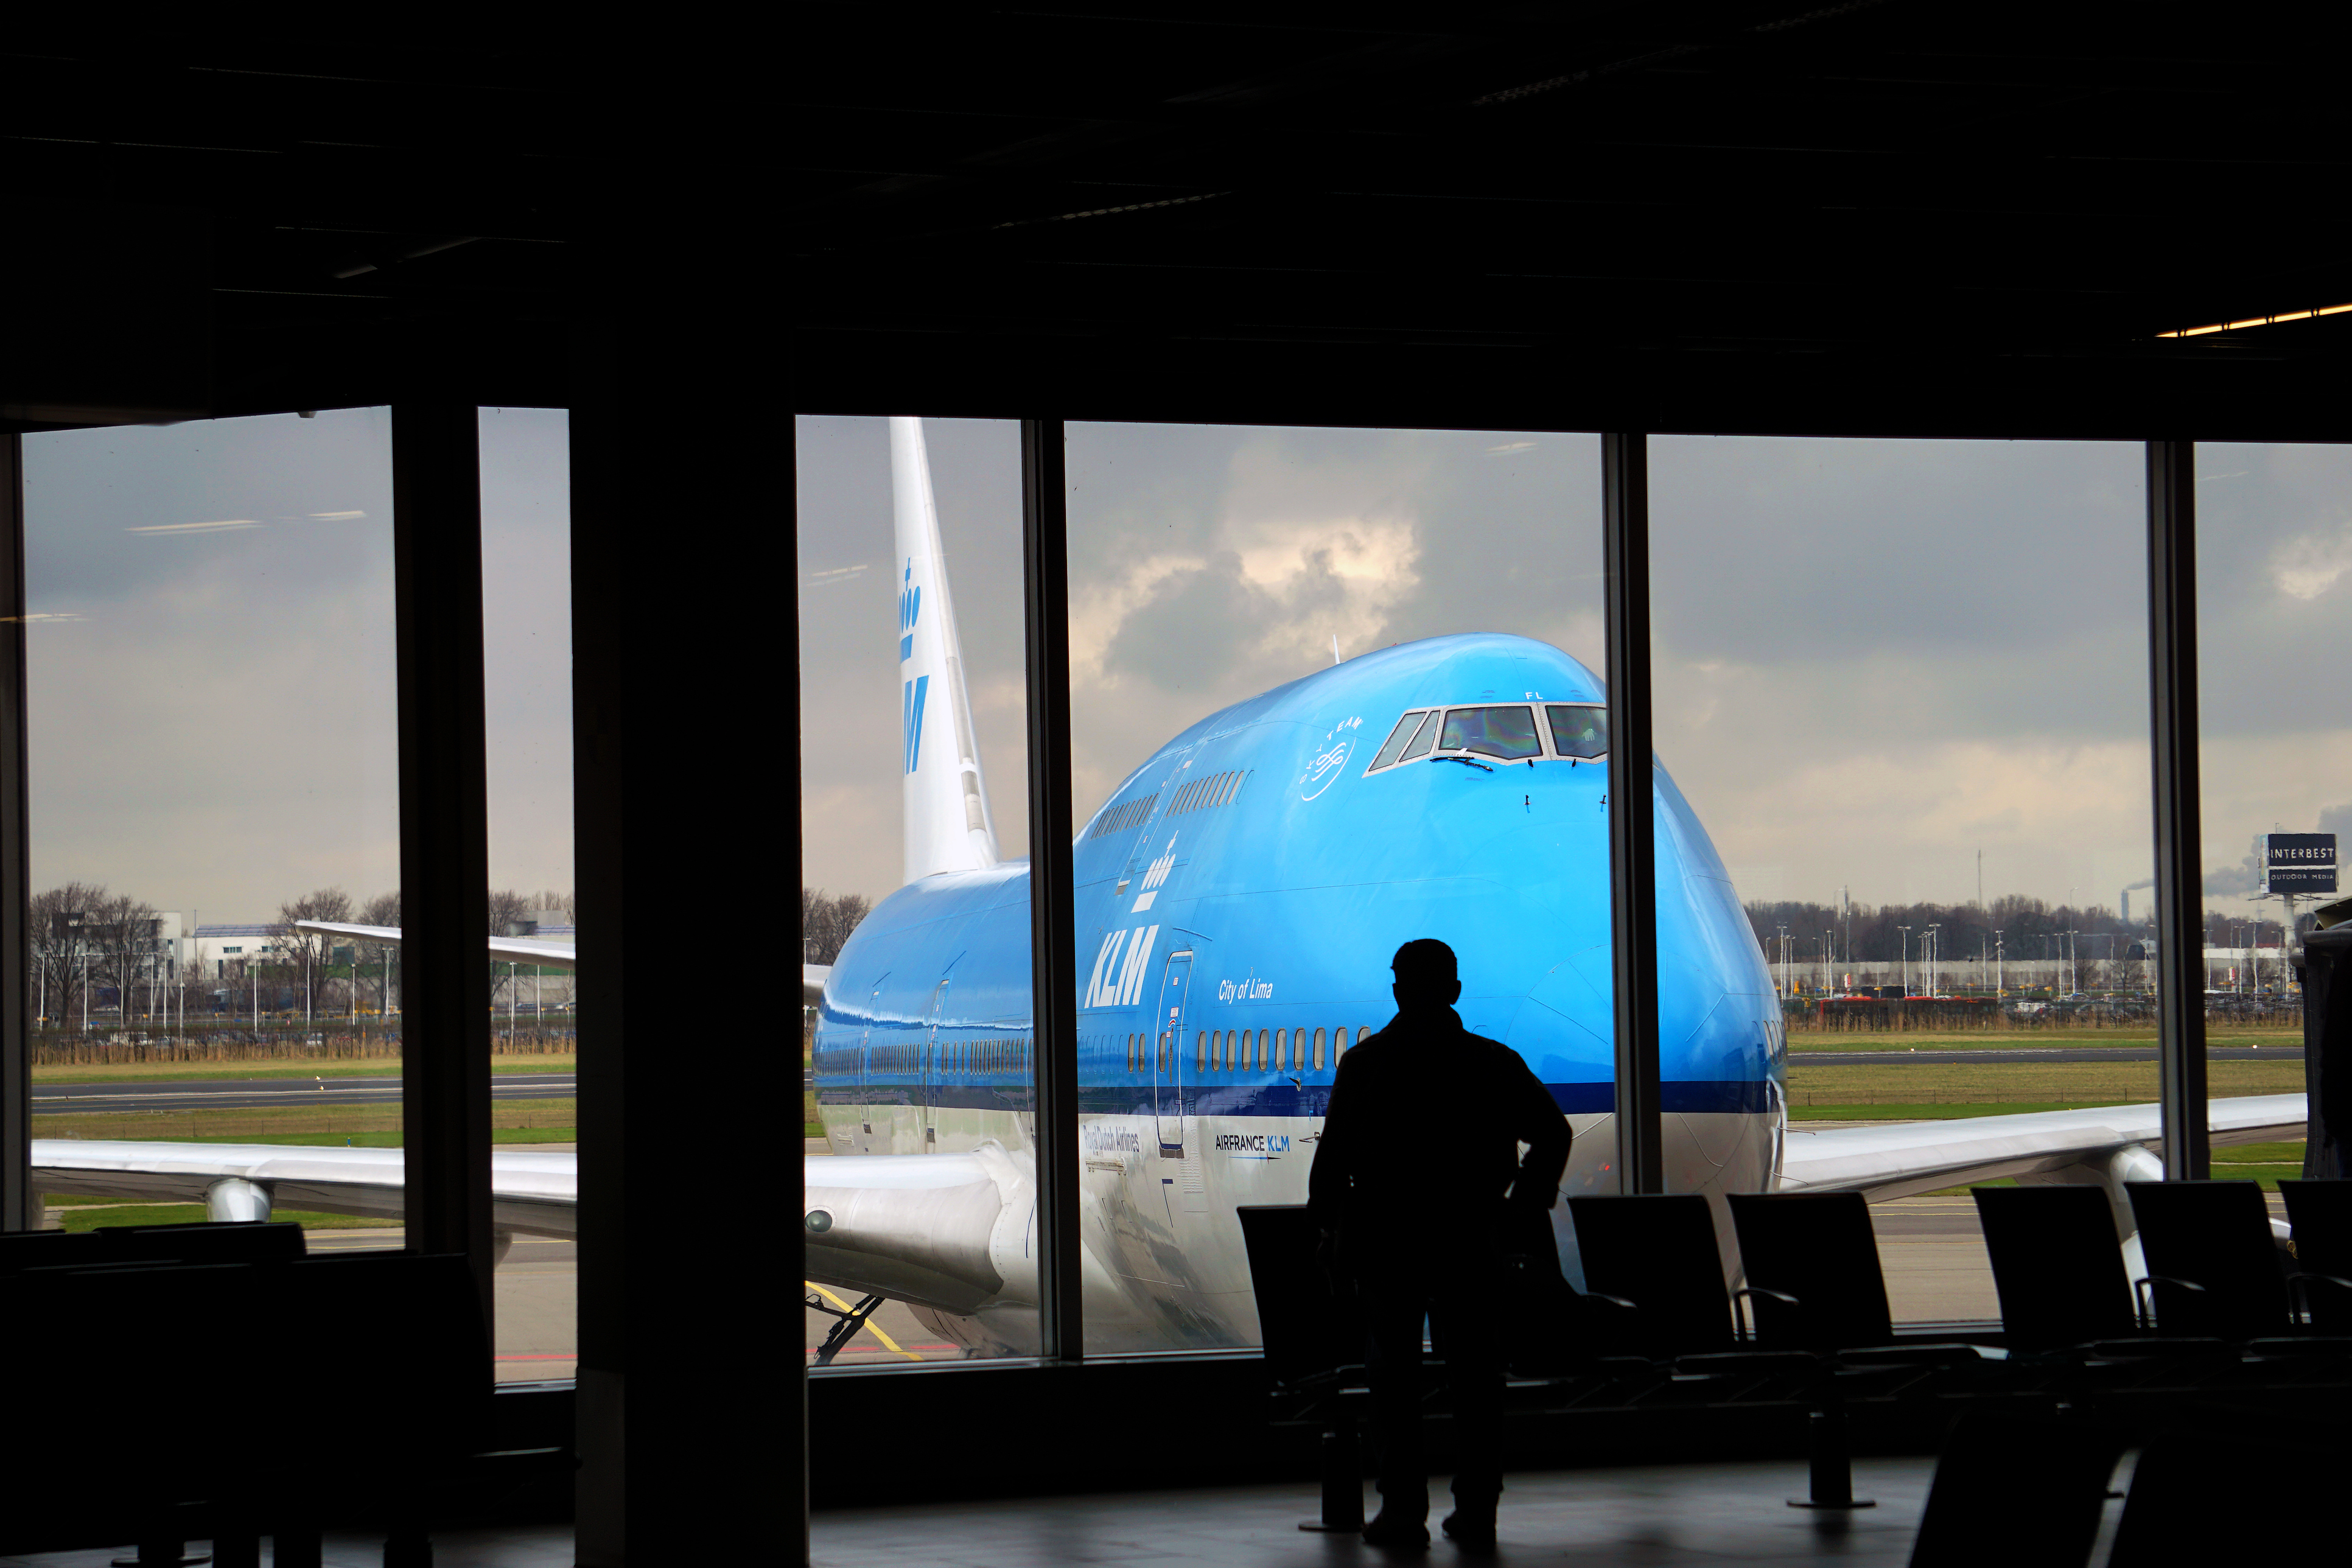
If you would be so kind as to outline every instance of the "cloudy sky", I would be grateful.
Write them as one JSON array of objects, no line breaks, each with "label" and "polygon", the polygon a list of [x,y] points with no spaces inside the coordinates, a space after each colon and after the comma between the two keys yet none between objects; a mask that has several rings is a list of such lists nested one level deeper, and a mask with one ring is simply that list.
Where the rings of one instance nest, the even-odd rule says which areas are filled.
[{"label": "cloudy sky", "polygon": [[[2142,449],[2129,445],[1681,437],[1652,443],[1657,745],[1751,899],[1965,900],[2007,892],[2107,903],[2150,873]],[[1448,631],[1500,630],[1540,637],[1596,666],[1601,653],[1598,440],[1591,436],[1074,425],[1069,433],[1076,796],[1083,814],[1164,738],[1204,713],[1345,655]],[[2269,828],[2352,830],[2352,714],[2344,697],[2300,694],[2295,682],[2352,607],[2352,452],[2338,448],[2210,447],[2200,456],[2208,895],[2239,909],[2248,838]],[[809,880],[878,897],[898,881],[898,710],[887,428],[880,419],[803,417],[797,426]],[[1018,441],[1011,424],[929,421],[930,453],[996,819],[1008,853],[1024,853]]]},{"label": "cloudy sky", "polygon": [[[332,884],[361,899],[398,886],[396,700],[394,657],[389,412],[361,410],[26,437],[31,817],[35,889],[79,879],[214,922],[269,920],[282,900]],[[567,423],[560,411],[483,411],[483,447],[492,884],[536,889],[571,886]]]}]

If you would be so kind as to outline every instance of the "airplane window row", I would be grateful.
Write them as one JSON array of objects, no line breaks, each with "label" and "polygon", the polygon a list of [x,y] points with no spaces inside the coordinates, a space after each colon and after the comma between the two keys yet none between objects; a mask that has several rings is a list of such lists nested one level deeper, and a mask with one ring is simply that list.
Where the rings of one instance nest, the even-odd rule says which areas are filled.
[{"label": "airplane window row", "polygon": [[[1344,1026],[1335,1028],[1197,1031],[1195,1044],[1195,1069],[1199,1072],[1263,1070],[1291,1071],[1321,1070],[1349,1048],[1349,1029]],[[1154,1071],[1165,1074],[1171,1070],[1175,1037],[1163,1031],[1156,1039],[1145,1033],[1130,1033],[1125,1037],[1127,1067],[1130,1072]],[[1374,1031],[1368,1025],[1355,1029],[1355,1045],[1369,1039]]]},{"label": "airplane window row", "polygon": [[1247,776],[1246,770],[1215,773],[1189,783],[1180,788],[1171,801],[1169,815],[1175,816],[1196,810],[1213,808],[1230,803]]},{"label": "airplane window row", "polygon": [[[1030,1071],[1028,1042],[1021,1040],[981,1040],[928,1043],[913,1042],[878,1046],[866,1052],[866,1069],[876,1075],[915,1075],[933,1070],[941,1075],[1019,1075]],[[822,1073],[856,1072],[861,1053],[857,1047],[822,1048],[814,1054],[816,1069]]]},{"label": "airplane window row", "polygon": [[1139,826],[1149,818],[1158,797],[1156,793],[1129,801],[1104,812],[1087,837],[1092,838],[1108,836]]},{"label": "airplane window row", "polygon": [[1487,756],[1505,762],[1532,761],[1547,755],[1577,760],[1595,759],[1607,753],[1605,707],[1585,704],[1546,704],[1545,718],[1552,743],[1548,753],[1532,706],[1509,704],[1410,711],[1402,717],[1367,770],[1367,773],[1433,754]]}]

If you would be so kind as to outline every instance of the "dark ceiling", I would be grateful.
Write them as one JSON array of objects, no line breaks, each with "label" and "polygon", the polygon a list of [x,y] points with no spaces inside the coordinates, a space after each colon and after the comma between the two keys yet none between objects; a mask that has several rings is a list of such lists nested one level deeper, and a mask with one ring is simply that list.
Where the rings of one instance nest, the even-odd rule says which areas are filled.
[{"label": "dark ceiling", "polygon": [[784,129],[798,395],[803,405],[1044,411],[1116,416],[2145,434],[2153,419],[2343,429],[2336,409],[2309,407],[2343,342],[2333,321],[2162,341],[2161,331],[2352,300],[2337,183],[2347,150],[2340,19],[2315,28],[2301,10],[1929,3],[1636,3],[1325,11],[1346,20],[1293,24],[1264,7],[993,13],[919,24],[884,7],[826,8],[803,35]]},{"label": "dark ceiling", "polygon": [[1573,5],[990,11],[802,5],[768,30],[553,42],[549,30],[473,26],[445,46],[381,23],[324,32],[149,31],[79,23],[14,27],[0,58],[1,276],[18,305],[0,360],[0,416],[22,426],[371,403],[421,388],[485,402],[562,404],[582,322],[618,310],[706,334],[740,370],[728,397],[795,406],[1090,416],[2028,435],[2351,436],[2333,387],[2352,317],[2161,340],[2164,330],[2347,302],[2344,15],[2294,8],[1602,0]]}]

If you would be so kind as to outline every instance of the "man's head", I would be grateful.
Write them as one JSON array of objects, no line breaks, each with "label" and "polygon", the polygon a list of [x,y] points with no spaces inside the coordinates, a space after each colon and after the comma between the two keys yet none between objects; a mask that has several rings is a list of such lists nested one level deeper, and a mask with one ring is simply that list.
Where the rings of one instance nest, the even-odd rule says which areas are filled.
[{"label": "man's head", "polygon": [[1392,991],[1400,1010],[1408,1012],[1452,1005],[1462,994],[1455,954],[1446,943],[1434,939],[1420,939],[1407,942],[1397,951],[1391,964],[1394,979]]}]

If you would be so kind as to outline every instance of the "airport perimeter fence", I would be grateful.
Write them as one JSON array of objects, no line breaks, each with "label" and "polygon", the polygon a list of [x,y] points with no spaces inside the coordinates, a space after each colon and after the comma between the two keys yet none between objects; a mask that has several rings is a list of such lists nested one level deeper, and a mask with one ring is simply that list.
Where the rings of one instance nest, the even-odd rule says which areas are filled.
[{"label": "airport perimeter fence", "polygon": [[[283,1027],[205,1029],[185,1034],[121,1030],[87,1034],[37,1033],[31,1044],[34,1067],[130,1065],[153,1063],[396,1059],[403,1054],[399,1026],[331,1029],[297,1024]],[[571,1055],[576,1048],[576,1032],[571,1027],[495,1029],[490,1047],[492,1056]]]}]

